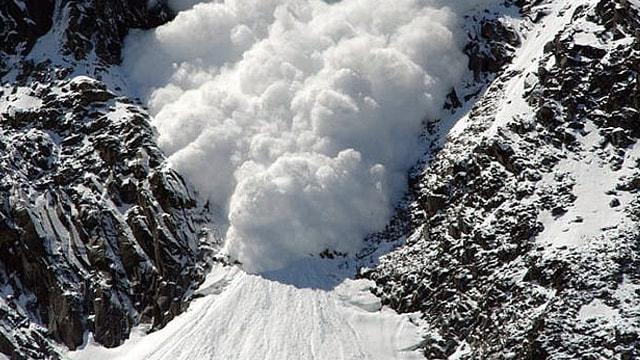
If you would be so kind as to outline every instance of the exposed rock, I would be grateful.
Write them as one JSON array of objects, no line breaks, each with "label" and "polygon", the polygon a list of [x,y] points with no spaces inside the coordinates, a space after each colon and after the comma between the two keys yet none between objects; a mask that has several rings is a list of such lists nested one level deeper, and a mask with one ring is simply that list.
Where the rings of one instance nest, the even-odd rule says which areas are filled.
[{"label": "exposed rock", "polygon": [[[17,359],[55,358],[60,357],[52,340],[73,349],[82,344],[87,331],[92,331],[94,340],[106,346],[117,346],[128,337],[132,327],[144,320],[159,328],[185,309],[194,289],[203,280],[211,247],[207,243],[208,210],[198,199],[191,186],[164,164],[164,157],[154,142],[154,133],[145,110],[99,80],[106,67],[119,62],[123,38],[130,27],[152,27],[170,18],[163,4],[149,9],[146,1],[75,1],[71,0],[10,2],[0,3],[0,40],[0,76],[12,85],[1,87],[0,130],[0,351]],[[61,58],[37,63],[22,58],[52,26],[63,35],[59,44]],[[69,77],[79,62],[89,72],[84,76]],[[96,52],[95,62],[89,62],[89,52]]]},{"label": "exposed rock", "polygon": [[[435,150],[411,180],[411,191],[399,213],[384,232],[369,237],[373,247],[380,241],[398,241],[398,249],[376,261],[377,266],[360,274],[376,281],[375,292],[386,304],[401,312],[420,312],[427,337],[422,345],[427,358],[492,359],[603,359],[640,357],[640,347],[637,308],[640,304],[640,294],[636,290],[640,276],[637,265],[640,178],[637,171],[638,107],[637,49],[623,44],[635,43],[640,14],[636,6],[627,1],[604,0],[592,4],[564,3],[549,1],[519,1],[523,17],[513,26],[526,34],[514,37],[492,25],[506,20],[489,20],[469,35],[470,44],[467,48],[476,79],[490,79],[482,92],[472,87],[456,90],[468,102],[480,93],[465,121],[465,127]],[[528,61],[540,62],[533,73],[527,61],[516,58],[525,68],[509,65],[513,53],[497,58],[492,55],[519,45],[513,40],[534,37],[549,38],[542,54]],[[519,94],[504,92],[524,82],[526,105],[511,106]],[[611,319],[589,314],[590,307],[614,314]],[[604,186],[601,173],[609,177],[609,188],[591,191],[589,186]],[[583,208],[590,203],[606,214],[593,215]],[[594,222],[603,223],[600,229],[584,235],[579,229],[594,227]],[[556,29],[551,25],[567,12],[570,16]],[[468,172],[460,164],[474,164]],[[446,196],[438,195],[441,188],[447,188]],[[367,264],[367,252],[363,252],[363,264]]]}]

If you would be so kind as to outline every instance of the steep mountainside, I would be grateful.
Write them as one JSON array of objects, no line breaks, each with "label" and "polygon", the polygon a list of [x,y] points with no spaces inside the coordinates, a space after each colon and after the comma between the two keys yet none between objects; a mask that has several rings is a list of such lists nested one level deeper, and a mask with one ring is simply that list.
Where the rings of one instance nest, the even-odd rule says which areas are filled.
[{"label": "steep mountainside", "polygon": [[[0,2],[0,353],[16,359],[62,358],[65,350],[81,349],[71,357],[98,359],[104,358],[277,358],[299,356],[311,358],[413,358],[424,355],[427,359],[640,359],[640,147],[640,0],[505,0],[465,19],[469,70],[464,82],[452,90],[444,107],[447,116],[425,123],[426,155],[411,173],[409,191],[385,230],[366,238],[366,248],[356,255],[327,252],[280,271],[252,276],[231,265],[216,264],[203,286],[218,244],[209,205],[181,175],[169,167],[157,143],[147,110],[128,90],[119,66],[124,37],[131,28],[154,28],[174,17],[164,1],[130,0],[10,0]],[[145,337],[137,335],[118,349],[140,323],[161,331]],[[273,344],[270,335],[284,340]],[[359,280],[348,279],[357,271]]]},{"label": "steep mountainside", "polygon": [[[119,61],[122,39],[129,27],[153,26],[168,18],[167,12],[145,8],[146,1],[3,1],[0,5],[0,72],[3,76],[0,106],[0,352],[19,358],[57,357],[51,339],[72,349],[85,342],[85,331],[91,331],[95,339],[108,346],[115,346],[128,336],[130,329],[141,321],[161,326],[182,310],[194,287],[202,281],[208,247],[200,241],[206,239],[207,210],[180,176],[163,164],[164,157],[155,144],[147,113],[139,104],[118,94],[117,77],[108,69]],[[99,80],[104,76],[113,80],[108,84]]]},{"label": "steep mountainside", "polygon": [[523,6],[521,15],[482,23],[480,43],[495,39],[513,47],[513,58],[491,77],[481,94],[462,102],[460,109],[433,129],[440,146],[413,177],[413,191],[405,210],[393,225],[402,229],[389,237],[406,236],[406,244],[382,258],[379,265],[362,273],[378,282],[377,294],[398,311],[423,313],[426,334],[425,351],[428,358],[495,359],[630,359],[640,357],[639,318],[640,293],[638,205],[639,126],[638,25],[640,18],[636,1],[539,1]]}]

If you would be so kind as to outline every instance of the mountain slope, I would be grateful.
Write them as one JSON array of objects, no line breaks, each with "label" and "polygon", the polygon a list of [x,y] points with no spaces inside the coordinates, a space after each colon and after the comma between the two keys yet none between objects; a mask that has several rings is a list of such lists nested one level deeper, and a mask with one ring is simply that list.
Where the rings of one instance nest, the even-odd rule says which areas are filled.
[{"label": "mountain slope", "polygon": [[279,269],[252,275],[216,255],[217,230],[210,230],[212,212],[208,203],[166,162],[146,109],[131,93],[119,66],[124,36],[130,28],[154,28],[174,17],[164,1],[10,1],[0,3],[0,74],[3,86],[0,90],[0,352],[16,358],[70,358],[359,359],[632,359],[640,357],[640,228],[640,150],[636,144],[640,134],[640,3],[636,0],[525,0],[496,2],[464,19],[469,65],[465,80],[449,93],[442,118],[425,122],[425,157],[412,169],[408,191],[385,230],[367,237],[364,249],[355,254],[325,251]]},{"label": "mountain slope", "polygon": [[370,292],[371,281],[348,279],[355,269],[320,259],[316,261],[305,261],[277,272],[260,275],[250,275],[236,267],[216,266],[196,294],[203,297],[194,300],[189,309],[161,330],[148,335],[141,331],[120,347],[107,349],[92,343],[84,349],[68,354],[73,359],[201,359],[369,359],[374,360],[423,358],[420,349],[421,335],[411,316],[400,316],[390,309],[382,307],[380,300]]},{"label": "mountain slope", "polygon": [[495,358],[572,359],[582,356],[597,359],[638,357],[638,263],[637,188],[635,182],[638,167],[637,132],[638,120],[637,39],[635,29],[639,19],[637,4],[623,1],[577,1],[568,3],[549,1],[523,6],[522,17],[513,21],[523,41],[510,62],[471,105],[466,104],[453,118],[460,119],[442,141],[443,145],[415,177],[414,200],[409,204],[410,229],[407,244],[381,259],[380,265],[364,274],[378,282],[377,292],[387,304],[400,311],[419,311],[425,315],[427,338],[426,353],[428,358]]},{"label": "mountain slope", "polygon": [[72,349],[84,343],[87,330],[104,345],[115,346],[128,336],[130,329],[142,321],[161,326],[183,309],[195,286],[203,280],[207,247],[201,241],[207,237],[204,227],[209,221],[207,210],[194,192],[177,173],[164,165],[164,156],[157,148],[148,116],[142,106],[121,95],[117,77],[109,68],[120,59],[121,41],[129,26],[147,26],[157,24],[168,17],[162,11],[154,15],[143,6],[144,2],[82,2],[70,1],[40,2],[4,1],[0,7],[0,15],[3,19],[0,70],[2,81],[0,110],[0,351],[16,358],[54,358],[60,356],[52,339]]}]

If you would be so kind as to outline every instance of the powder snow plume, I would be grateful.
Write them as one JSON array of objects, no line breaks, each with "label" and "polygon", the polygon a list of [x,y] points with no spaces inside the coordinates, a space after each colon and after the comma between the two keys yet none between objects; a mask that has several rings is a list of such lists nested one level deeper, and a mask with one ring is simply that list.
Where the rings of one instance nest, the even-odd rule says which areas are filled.
[{"label": "powder snow plume", "polygon": [[150,31],[132,33],[127,40],[124,68],[146,98],[159,134],[159,144],[170,156],[170,164],[187,177],[229,216],[225,249],[251,272],[278,269],[297,259],[329,249],[348,253],[360,249],[364,236],[382,227],[391,215],[394,204],[406,189],[406,173],[421,154],[419,135],[425,118],[437,116],[446,95],[465,72],[467,61],[461,50],[459,14],[480,1],[392,0],[346,0],[328,3],[317,0],[231,0],[199,3],[189,0],[170,3],[179,13],[173,21]]}]

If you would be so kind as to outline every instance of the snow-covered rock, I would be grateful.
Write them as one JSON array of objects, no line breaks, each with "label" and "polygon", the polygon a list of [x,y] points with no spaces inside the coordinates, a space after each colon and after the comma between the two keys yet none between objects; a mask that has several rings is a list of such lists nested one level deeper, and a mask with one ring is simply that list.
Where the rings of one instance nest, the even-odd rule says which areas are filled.
[{"label": "snow-covered rock", "polygon": [[[521,15],[500,20],[514,25],[522,43],[486,87],[436,128],[435,139],[442,145],[415,174],[413,190],[397,221],[400,233],[380,234],[372,239],[407,237],[406,243],[380,259],[379,265],[362,273],[378,282],[377,292],[386,303],[402,312],[422,311],[425,324],[425,353],[428,358],[473,359],[613,359],[631,359],[640,356],[638,313],[639,293],[628,290],[640,282],[638,267],[637,185],[638,149],[638,50],[637,25],[640,18],[637,4],[625,1],[524,1]],[[511,37],[485,31],[480,35],[494,34],[484,43],[496,40],[512,44]]]},{"label": "snow-covered rock", "polygon": [[[115,347],[128,337],[130,329],[143,321],[159,328],[184,309],[196,286],[203,280],[206,266],[205,255],[210,251],[206,226],[209,220],[208,211],[192,189],[179,175],[164,164],[164,157],[155,144],[154,133],[145,109],[134,101],[119,94],[117,75],[107,70],[119,57],[119,46],[128,26],[142,26],[152,18],[145,12],[144,2],[78,1],[32,2],[9,1],[0,3],[1,29],[0,74],[4,74],[0,91],[0,351],[16,358],[52,358],[60,357],[57,342],[73,349],[85,342],[87,331],[102,344]],[[86,47],[76,43],[86,40]]]}]

